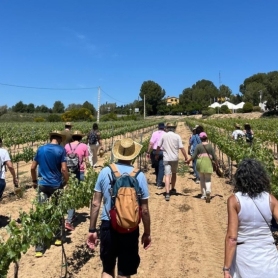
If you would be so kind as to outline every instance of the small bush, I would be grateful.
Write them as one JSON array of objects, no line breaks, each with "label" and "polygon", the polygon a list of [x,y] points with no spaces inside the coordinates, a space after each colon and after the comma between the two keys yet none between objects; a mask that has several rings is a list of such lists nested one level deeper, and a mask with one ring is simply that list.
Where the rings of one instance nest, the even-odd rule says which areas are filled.
[{"label": "small bush", "polygon": [[202,110],[202,115],[205,116],[210,116],[215,114],[215,109],[213,108],[208,108],[210,109]]},{"label": "small bush", "polygon": [[227,105],[222,105],[220,108],[220,113],[223,114],[230,114],[231,112]]},{"label": "small bush", "polygon": [[249,113],[253,111],[253,104],[248,102],[246,102],[243,107],[243,113]]},{"label": "small bush", "polygon": [[254,106],[253,108],[253,112],[262,112],[261,108],[258,106]]},{"label": "small bush", "polygon": [[47,121],[52,122],[61,122],[62,121],[61,116],[60,116],[57,114],[52,114],[47,117]]},{"label": "small bush", "polygon": [[38,122],[45,122],[45,119],[41,117],[37,117],[33,119],[35,120],[33,121]]},{"label": "small bush", "polygon": [[239,108],[235,111],[238,113],[244,113],[242,108]]}]

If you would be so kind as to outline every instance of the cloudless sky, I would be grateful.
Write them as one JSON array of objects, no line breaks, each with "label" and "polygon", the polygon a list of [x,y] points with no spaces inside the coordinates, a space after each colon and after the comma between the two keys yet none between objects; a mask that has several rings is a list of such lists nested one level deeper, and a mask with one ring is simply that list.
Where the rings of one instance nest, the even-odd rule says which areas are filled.
[{"label": "cloudless sky", "polygon": [[[61,100],[66,106],[72,103],[81,104],[87,100],[97,108],[99,85],[101,89],[100,103],[111,102],[123,105],[138,99],[142,82],[150,80],[157,82],[166,92],[166,96],[179,96],[185,88],[190,87],[201,79],[211,80],[217,88],[220,83],[230,87],[234,95],[239,92],[239,85],[243,83],[244,79],[256,73],[278,70],[278,0],[272,0],[152,0],[42,0],[0,0],[0,83],[20,86],[48,88],[43,90],[0,85],[0,105],[12,106],[21,100],[26,104],[45,105],[51,108],[56,100]],[[73,89],[92,88],[88,90],[54,90],[55,89]]]}]

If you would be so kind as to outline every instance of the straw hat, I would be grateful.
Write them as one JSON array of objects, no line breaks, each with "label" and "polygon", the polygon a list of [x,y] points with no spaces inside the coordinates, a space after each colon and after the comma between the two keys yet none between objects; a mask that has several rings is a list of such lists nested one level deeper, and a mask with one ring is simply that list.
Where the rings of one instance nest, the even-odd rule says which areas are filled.
[{"label": "straw hat", "polygon": [[58,136],[62,138],[62,141],[65,141],[66,139],[66,135],[61,132],[62,131],[55,130],[51,132],[50,131],[49,136],[54,136],[52,135]]},{"label": "straw hat", "polygon": [[236,128],[241,128],[239,124],[237,122],[235,125]]},{"label": "straw hat", "polygon": [[139,154],[141,149],[142,149],[142,145],[134,141],[130,138],[123,138],[125,139],[117,140],[116,140],[113,146],[112,151],[113,154],[115,158],[122,160],[133,160]]},{"label": "straw hat", "polygon": [[72,136],[77,135],[81,137],[84,137],[86,135],[82,134],[82,132],[78,130],[75,130],[72,134]]},{"label": "straw hat", "polygon": [[65,126],[72,126],[72,123],[71,122],[67,122],[66,121]]},{"label": "straw hat", "polygon": [[166,126],[166,128],[176,128],[176,125],[171,123],[167,123]]}]

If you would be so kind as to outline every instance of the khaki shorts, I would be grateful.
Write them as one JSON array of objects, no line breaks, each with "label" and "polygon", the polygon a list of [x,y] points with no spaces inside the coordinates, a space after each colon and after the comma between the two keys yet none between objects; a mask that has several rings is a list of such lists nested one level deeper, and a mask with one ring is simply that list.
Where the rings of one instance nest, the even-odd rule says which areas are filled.
[{"label": "khaki shorts", "polygon": [[164,166],[164,171],[165,173],[163,174],[167,175],[171,175],[173,173],[177,173],[178,165],[178,161],[165,161],[163,162]]}]

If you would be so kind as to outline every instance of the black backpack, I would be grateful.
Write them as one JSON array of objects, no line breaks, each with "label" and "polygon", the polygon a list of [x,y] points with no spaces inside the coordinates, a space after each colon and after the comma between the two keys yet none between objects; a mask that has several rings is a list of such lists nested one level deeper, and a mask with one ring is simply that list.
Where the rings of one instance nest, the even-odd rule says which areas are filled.
[{"label": "black backpack", "polygon": [[96,132],[92,130],[89,134],[88,139],[88,141],[90,145],[95,144],[98,142],[98,136]]},{"label": "black backpack", "polygon": [[79,166],[79,159],[78,155],[74,152],[77,148],[80,143],[79,142],[73,150],[72,147],[70,143],[69,144],[71,151],[71,153],[67,154],[66,161],[67,159],[67,165],[68,171],[72,173],[76,173],[78,172],[80,167]]},{"label": "black backpack", "polygon": [[246,134],[246,141],[248,142],[252,142],[253,138],[253,133],[252,135],[251,131],[247,131]]}]

